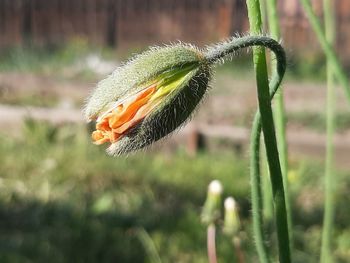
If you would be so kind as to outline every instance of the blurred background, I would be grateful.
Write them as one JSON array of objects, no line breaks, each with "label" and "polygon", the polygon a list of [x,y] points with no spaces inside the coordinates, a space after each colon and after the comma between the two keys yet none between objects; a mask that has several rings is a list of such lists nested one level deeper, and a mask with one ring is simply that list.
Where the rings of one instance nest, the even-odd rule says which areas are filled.
[{"label": "blurred background", "polygon": [[[205,199],[208,183],[218,178],[224,186],[224,196],[233,195],[240,207],[242,249],[246,262],[257,262],[251,230],[250,195],[248,152],[249,133],[256,106],[256,88],[251,56],[243,52],[230,61],[216,68],[210,92],[193,120],[174,136],[159,143],[147,150],[128,157],[113,158],[106,155],[104,148],[93,145],[90,138],[91,129],[84,123],[81,112],[85,99],[98,82],[131,56],[146,49],[148,45],[160,45],[180,41],[193,43],[202,48],[236,34],[246,34],[248,30],[246,3],[240,0],[0,0],[0,262],[156,262],[160,258],[161,262],[207,262],[206,247],[206,227],[200,222],[200,212]],[[278,11],[282,33],[282,41],[288,56],[287,74],[283,85],[287,117],[287,129],[290,167],[288,173],[295,230],[295,262],[317,262],[320,249],[324,190],[323,182],[325,149],[326,59],[308,22],[298,0],[278,1]],[[336,90],[335,178],[343,183],[337,185],[334,242],[334,254],[337,262],[350,262],[350,211],[348,203],[350,188],[350,108],[340,87]],[[335,4],[337,29],[336,50],[344,67],[350,69],[350,0],[337,0]],[[236,256],[230,239],[218,232],[218,258],[223,262],[241,262]],[[273,236],[268,248],[274,253],[276,244],[271,211],[266,210],[267,230]],[[313,6],[316,13],[322,17],[321,1],[314,0]]]}]

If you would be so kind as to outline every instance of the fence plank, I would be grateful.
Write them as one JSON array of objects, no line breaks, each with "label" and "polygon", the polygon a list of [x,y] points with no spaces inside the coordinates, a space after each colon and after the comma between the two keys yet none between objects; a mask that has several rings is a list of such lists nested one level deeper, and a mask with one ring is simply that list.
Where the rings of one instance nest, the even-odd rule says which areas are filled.
[{"label": "fence plank", "polygon": [[[78,36],[82,36],[93,44],[108,45],[115,47],[130,48],[143,46],[152,43],[160,43],[180,40],[193,42],[201,45],[227,37],[236,32],[242,33],[246,32],[248,23],[244,1],[238,0],[161,0],[52,0],[0,0],[0,48],[22,44],[27,44],[28,40],[35,45],[43,46],[53,44],[62,44]],[[294,53],[301,52],[307,48],[318,53],[320,49],[298,1],[298,0],[279,1],[279,7],[284,43],[289,47],[293,47]],[[342,53],[344,62],[350,64],[350,51],[348,47],[350,43],[350,30],[348,26],[350,14],[350,0],[339,0],[335,2],[338,21],[338,51]],[[321,15],[322,7],[321,2],[317,0],[312,0],[316,12]]]}]

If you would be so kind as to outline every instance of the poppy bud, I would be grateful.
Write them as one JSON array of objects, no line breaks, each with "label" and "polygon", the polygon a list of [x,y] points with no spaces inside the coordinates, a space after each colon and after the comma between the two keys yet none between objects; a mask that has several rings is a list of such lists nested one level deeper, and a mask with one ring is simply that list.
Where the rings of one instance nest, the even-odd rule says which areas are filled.
[{"label": "poppy bud", "polygon": [[239,232],[240,228],[240,221],[236,202],[233,197],[228,197],[227,199],[226,197],[224,204],[225,210],[224,225],[223,232],[229,236],[234,236]]},{"label": "poppy bud", "polygon": [[87,102],[84,112],[86,120],[96,120],[96,129],[91,136],[95,144],[111,143],[108,152],[113,155],[123,154],[140,149],[160,139],[173,131],[187,120],[206,92],[211,73],[209,64],[202,53],[191,45],[178,44],[159,48],[153,48],[136,57],[117,69],[110,75],[99,83]]},{"label": "poppy bud", "polygon": [[220,211],[221,197],[223,189],[222,185],[219,180],[214,180],[209,184],[208,188],[207,197],[205,202],[203,208],[201,215],[201,219],[204,224],[209,225],[216,222],[215,221],[220,217]]}]

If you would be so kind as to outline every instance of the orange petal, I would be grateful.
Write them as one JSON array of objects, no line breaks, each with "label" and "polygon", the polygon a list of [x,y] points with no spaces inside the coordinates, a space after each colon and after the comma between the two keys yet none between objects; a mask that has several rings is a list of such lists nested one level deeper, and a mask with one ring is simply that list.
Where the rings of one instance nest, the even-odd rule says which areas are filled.
[{"label": "orange petal", "polygon": [[109,139],[111,143],[115,143],[120,138],[122,134],[119,134],[112,131],[113,132],[109,132]]},{"label": "orange petal", "polygon": [[143,119],[149,112],[154,104],[155,103],[150,104],[148,103],[151,97],[156,90],[156,83],[142,91],[138,94],[125,101],[121,104],[111,111],[102,115],[101,120],[96,123],[96,130],[92,134],[92,138],[94,141],[94,143],[99,145],[108,142],[115,143],[123,134],[126,131]]},{"label": "orange petal", "polygon": [[154,92],[155,90],[155,86],[151,86],[153,87],[147,89],[137,96],[134,100],[129,103],[127,103],[127,106],[124,106],[124,110],[117,115],[113,115],[113,116],[109,121],[109,126],[113,129],[115,129],[119,127],[133,118],[139,109],[149,101],[150,97]]},{"label": "orange petal", "polygon": [[101,131],[97,130],[92,133],[92,139],[94,140],[94,144],[95,144],[99,145],[109,141],[109,138],[104,136],[104,135]]},{"label": "orange petal", "polygon": [[133,126],[134,126],[143,119],[144,119],[146,115],[150,112],[154,105],[155,104],[145,104],[138,110],[133,119],[125,123],[119,127],[115,129],[113,129],[113,132],[116,132],[121,134],[123,133]]},{"label": "orange petal", "polygon": [[101,122],[96,123],[96,129],[99,130],[103,131],[107,131],[111,130],[110,125],[109,127],[108,117],[106,116],[105,118],[100,121]]}]

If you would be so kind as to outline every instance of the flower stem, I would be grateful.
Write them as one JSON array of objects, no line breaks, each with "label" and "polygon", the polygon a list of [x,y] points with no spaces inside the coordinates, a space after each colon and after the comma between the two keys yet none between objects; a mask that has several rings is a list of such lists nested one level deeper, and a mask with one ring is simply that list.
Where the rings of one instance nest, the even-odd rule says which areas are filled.
[{"label": "flower stem", "polygon": [[238,263],[245,263],[245,257],[241,247],[241,241],[239,237],[234,237],[233,239],[233,243],[234,249]]},{"label": "flower stem", "polygon": [[[262,46],[268,48],[275,54],[277,62],[274,72],[269,85],[270,89],[267,99],[271,100],[280,85],[286,69],[286,59],[284,50],[278,42],[271,38],[263,36],[246,36],[239,38],[233,38],[227,42],[221,43],[210,49],[206,54],[206,58],[209,63],[214,63],[222,59],[228,55],[243,48],[255,46]],[[263,236],[262,203],[260,180],[260,159],[259,155],[260,147],[261,121],[259,112],[257,112],[254,119],[251,137],[251,160],[250,164],[251,168],[252,199],[253,221],[253,229],[255,241],[260,262],[270,262],[266,249]],[[282,235],[287,235],[287,247],[288,245],[288,231]],[[276,181],[271,179],[273,185]],[[274,190],[274,201],[276,195]]]},{"label": "flower stem", "polygon": [[[275,99],[274,114],[276,125],[276,130],[278,142],[278,150],[279,148],[281,166],[283,179],[287,214],[290,246],[290,250],[292,251],[293,245],[293,240],[291,208],[288,181],[288,153],[286,135],[286,126],[285,111],[283,95],[283,90],[280,88],[276,95]],[[277,0],[267,0],[267,13],[269,24],[269,28],[271,35],[271,37],[277,40],[281,37],[278,19],[277,8]],[[276,64],[274,59],[271,59],[271,68],[275,68]]]},{"label": "flower stem", "polygon": [[[259,158],[260,146],[261,123],[259,111],[256,113],[253,124],[251,138],[251,160],[250,164],[251,168],[250,172],[251,176],[252,194],[253,227],[255,242],[260,262],[270,262],[264,241],[263,235],[262,202],[260,179],[260,156]],[[227,42],[222,43],[209,50],[206,55],[207,61],[210,63],[214,63],[228,55],[240,49],[253,46],[261,46],[269,48],[276,55],[277,64],[270,82],[270,90],[269,99],[272,99],[280,84],[284,75],[286,67],[286,59],[284,50],[278,42],[271,38],[263,36],[247,36],[239,38],[234,38]]]},{"label": "flower stem", "polygon": [[340,63],[334,50],[331,45],[327,40],[322,28],[320,21],[312,9],[311,5],[310,0],[299,0],[302,5],[310,22],[313,29],[326,56],[328,63],[332,65],[333,71],[336,78],[344,89],[347,99],[350,104],[350,85],[347,76]]},{"label": "flower stem", "polygon": [[260,157],[260,145],[261,127],[260,114],[256,113],[253,123],[251,136],[250,151],[251,158],[250,159],[250,175],[251,187],[252,209],[253,230],[254,234],[255,242],[256,247],[260,262],[265,263],[271,262],[269,258],[266,246],[264,240],[262,208],[262,203],[263,199],[262,198],[260,168],[259,155]]},{"label": "flower stem", "polygon": [[136,229],[135,228],[136,234],[136,235],[142,244],[145,250],[145,251],[149,258],[151,262],[157,263],[161,263],[161,260],[154,243],[152,239],[145,229],[141,227]]},{"label": "flower stem", "polygon": [[212,223],[208,225],[207,230],[207,251],[208,255],[209,263],[217,263],[216,248],[216,244],[215,240],[216,232],[215,224],[213,223]]},{"label": "flower stem", "polygon": [[[265,145],[269,167],[274,201],[277,230],[279,253],[280,262],[285,263],[291,262],[289,243],[288,224],[282,173],[280,165],[276,139],[271,103],[267,70],[265,52],[264,47],[255,47],[253,50],[254,65],[256,74],[259,109],[261,116],[262,130],[263,130]],[[262,24],[261,19],[260,4],[259,0],[247,0],[247,6],[251,32],[254,34],[261,34],[261,28]],[[255,121],[260,121],[256,117]],[[252,134],[253,138],[255,134]]]},{"label": "flower stem", "polygon": [[[322,236],[321,259],[321,263],[332,262],[331,247],[331,239],[334,217],[334,197],[335,185],[333,171],[333,159],[334,149],[333,142],[335,121],[334,116],[335,90],[334,92],[334,72],[331,63],[327,59],[327,114],[326,123],[327,129],[326,152],[325,175],[325,204]],[[325,33],[328,44],[333,45],[335,38],[335,30],[334,10],[330,0],[323,0],[323,4],[325,27]]]}]

